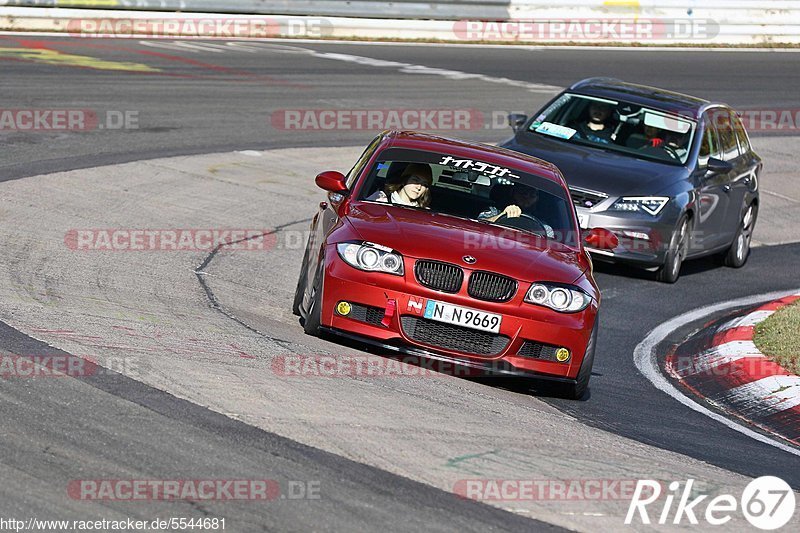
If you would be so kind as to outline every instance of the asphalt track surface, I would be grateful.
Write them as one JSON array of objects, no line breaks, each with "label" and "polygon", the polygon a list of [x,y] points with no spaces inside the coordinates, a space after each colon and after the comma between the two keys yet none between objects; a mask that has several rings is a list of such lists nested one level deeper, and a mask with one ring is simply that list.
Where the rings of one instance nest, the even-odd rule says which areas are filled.
[{"label": "asphalt track surface", "polygon": [[[365,131],[285,131],[271,127],[270,114],[284,109],[367,108],[472,108],[487,112],[535,109],[554,93],[488,82],[482,93],[447,75],[406,73],[393,66],[377,66],[319,56],[325,53],[345,54],[556,86],[592,75],[608,75],[726,101],[741,108],[800,107],[795,88],[800,80],[800,56],[792,53],[721,52],[670,52],[492,49],[277,43],[242,51],[159,48],[133,41],[92,41],[55,38],[3,36],[0,40],[0,91],[3,108],[92,108],[101,114],[107,110],[136,110],[140,116],[138,130],[0,134],[0,180],[171,155],[299,146],[346,146],[366,144],[372,133]],[[330,501],[330,508],[298,512],[289,501],[269,510],[270,522],[250,506],[241,506],[245,522],[271,529],[307,529],[329,517],[330,530],[361,529],[377,522],[399,530],[426,527],[480,529],[484,523],[510,530],[545,526],[487,506],[463,501],[447,493],[267,434],[119,376],[101,383],[65,379],[54,391],[35,381],[4,384],[2,410],[5,420],[32,420],[22,432],[3,431],[4,468],[37,482],[4,489],[3,511],[36,511],[31,502],[47,491],[48,475],[25,450],[32,444],[47,453],[48,444],[74,438],[74,456],[56,458],[59,463],[75,464],[73,477],[79,476],[87,457],[103,457],[103,450],[133,449],[132,434],[148,435],[161,463],[190,472],[235,467],[269,464],[265,471],[281,473],[283,479],[319,479],[341,485],[341,500]],[[603,291],[602,328],[589,401],[569,402],[542,396],[545,401],[589,425],[750,476],[776,474],[800,489],[798,458],[744,436],[691,411],[653,388],[634,366],[631,353],[647,332],[667,319],[701,306],[756,293],[797,288],[800,244],[757,248],[743,270],[717,269],[708,260],[686,264],[681,280],[674,287],[655,283],[640,271],[598,266],[597,280]],[[106,70],[28,60],[7,50],[18,48],[53,50],[112,61],[136,62],[160,69],[149,73]],[[44,350],[19,333],[5,327],[0,334],[0,348],[11,352]],[[56,407],[78,403],[91,414],[77,436],[69,434],[76,422]],[[130,454],[130,470],[158,475],[151,455]],[[496,142],[508,135],[505,129],[458,132],[458,136]],[[177,443],[195,448],[192,453],[161,456]],[[154,503],[141,514],[165,510]],[[111,403],[100,391],[127,402]],[[205,457],[204,466],[184,457]],[[409,516],[419,517],[420,523],[405,523]],[[107,467],[112,458],[94,459]],[[514,385],[499,381],[496,390]]]}]

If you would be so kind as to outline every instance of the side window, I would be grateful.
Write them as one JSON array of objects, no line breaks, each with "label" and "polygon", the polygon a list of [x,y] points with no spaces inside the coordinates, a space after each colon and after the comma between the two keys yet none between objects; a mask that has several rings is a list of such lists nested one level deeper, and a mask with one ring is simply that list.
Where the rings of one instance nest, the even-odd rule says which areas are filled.
[{"label": "side window", "polygon": [[719,136],[721,154],[723,160],[729,161],[734,159],[739,156],[739,150],[738,143],[731,116],[727,111],[723,112],[717,112],[717,119],[716,124]]},{"label": "side window", "polygon": [[745,154],[749,152],[751,148],[749,142],[744,126],[740,118],[734,114],[733,117],[733,123],[735,132],[738,140],[739,150],[741,154]]},{"label": "side window", "polygon": [[704,130],[699,152],[698,157],[698,163],[700,167],[705,167],[707,164],[710,157],[720,158],[719,145],[716,130],[714,126],[714,119],[707,114],[704,119]]},{"label": "side window", "polygon": [[374,151],[383,138],[382,134],[374,138],[348,173],[346,177],[346,185],[348,190],[352,189],[355,180],[371,157]]}]

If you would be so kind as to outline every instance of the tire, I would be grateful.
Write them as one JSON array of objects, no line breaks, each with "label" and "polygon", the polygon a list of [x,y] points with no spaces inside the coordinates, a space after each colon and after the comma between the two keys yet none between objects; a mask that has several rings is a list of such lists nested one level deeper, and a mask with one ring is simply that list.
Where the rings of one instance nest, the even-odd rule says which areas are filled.
[{"label": "tire", "polygon": [[680,269],[688,251],[689,237],[689,219],[687,215],[683,215],[680,219],[671,237],[669,246],[664,263],[656,272],[656,279],[661,282],[668,283],[675,283],[678,279],[680,275]]},{"label": "tire", "polygon": [[585,355],[575,382],[576,383],[565,385],[562,390],[562,397],[573,400],[579,400],[583,397],[587,390],[591,376],[596,348],[596,343],[599,326],[599,317],[595,319],[595,324],[589,341],[586,350]]},{"label": "tire", "polygon": [[320,264],[315,275],[314,282],[312,288],[310,307],[307,311],[305,320],[303,324],[304,332],[309,335],[313,336],[320,337],[321,314],[322,302],[322,292],[324,272],[323,268],[324,262],[324,258],[320,257]]},{"label": "tire", "polygon": [[752,236],[758,213],[758,206],[751,203],[745,211],[733,241],[730,247],[726,252],[722,254],[722,261],[725,266],[736,268],[741,268],[746,263],[749,256]]},{"label": "tire", "polygon": [[297,316],[301,316],[301,307],[305,291],[305,287],[307,283],[307,276],[309,249],[308,245],[307,243],[302,262],[293,302],[292,309],[293,314]]}]

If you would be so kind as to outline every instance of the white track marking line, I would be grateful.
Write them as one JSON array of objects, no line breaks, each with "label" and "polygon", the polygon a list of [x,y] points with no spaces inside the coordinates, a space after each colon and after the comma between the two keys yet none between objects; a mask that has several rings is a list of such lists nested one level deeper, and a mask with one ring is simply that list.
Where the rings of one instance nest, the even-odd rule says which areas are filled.
[{"label": "white track marking line", "polygon": [[[214,43],[208,42],[202,41],[204,42],[193,42],[192,45],[210,51],[221,53],[229,52],[235,50],[231,47],[226,44],[228,43]],[[243,51],[249,53],[255,53],[255,50],[248,49],[246,50],[242,49],[236,51]]]},{"label": "white track marking line", "polygon": [[286,53],[303,54],[307,54],[308,50],[304,48],[300,48],[295,46],[286,46],[286,45],[260,41],[246,41],[239,40],[235,41],[227,41],[226,45],[235,49],[247,49],[255,51],[270,51]]},{"label": "white track marking line", "polygon": [[656,387],[687,407],[700,413],[734,430],[762,443],[775,447],[793,455],[800,457],[800,450],[777,441],[750,429],[706,408],[683,394],[670,383],[659,370],[656,358],[655,349],[671,332],[686,324],[700,319],[713,313],[739,306],[750,305],[799,293],[795,291],[782,291],[742,298],[703,307],[675,317],[655,328],[634,348],[634,363],[641,373]]},{"label": "white track marking line", "polygon": [[383,67],[394,68],[403,73],[412,74],[438,75],[449,79],[456,80],[472,79],[523,88],[530,92],[552,94],[560,92],[564,88],[551,85],[526,82],[502,77],[493,77],[485,75],[454,70],[435,68],[422,65],[383,60],[347,54],[333,53],[325,53],[308,50],[312,55],[316,57],[347,62],[376,67]]},{"label": "white track marking line", "polygon": [[[284,46],[274,46],[263,50],[287,53],[302,53],[323,59],[335,60],[380,68],[393,68],[402,73],[409,74],[441,76],[453,80],[475,79],[481,81],[523,88],[529,92],[547,94],[556,94],[564,88],[551,85],[528,82],[501,77],[495,77],[479,74],[447,69],[436,68],[408,63],[384,60],[347,54],[320,52],[300,47]],[[151,41],[140,41],[142,45],[189,51],[195,54],[197,50],[224,53],[223,50],[206,48],[201,45],[174,41],[170,43],[155,43]]]},{"label": "white track marking line", "polygon": [[172,41],[171,45],[172,44],[180,49],[196,50],[203,52],[224,53],[224,51],[216,48],[211,45],[207,46],[205,43]]},{"label": "white track marking line", "polygon": [[158,48],[166,49],[174,51],[178,51],[194,53],[199,53],[199,50],[182,47],[178,46],[176,42],[175,44],[169,42],[155,41],[139,41],[139,45],[140,44],[147,47]]},{"label": "white track marking line", "polygon": [[796,203],[800,203],[800,200],[775,192],[764,189],[762,189],[762,192],[791,202]]},{"label": "white track marking line", "polygon": [[493,83],[523,88],[530,92],[548,94],[556,94],[564,88],[551,85],[528,82],[501,77],[492,77],[486,75],[447,69],[443,69],[408,63],[398,62],[348,54],[325,52],[319,52],[307,48],[285,45],[273,50],[277,52],[296,53],[304,53],[318,58],[346,62],[379,68],[391,68],[405,74],[428,75],[437,75],[453,80],[473,79]]}]

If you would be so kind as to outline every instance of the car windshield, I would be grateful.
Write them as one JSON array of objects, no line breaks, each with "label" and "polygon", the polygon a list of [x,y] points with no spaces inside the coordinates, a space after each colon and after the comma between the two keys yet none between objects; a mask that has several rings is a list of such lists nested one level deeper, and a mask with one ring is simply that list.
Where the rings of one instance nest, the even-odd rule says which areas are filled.
[{"label": "car windshield", "polygon": [[550,180],[514,169],[495,165],[483,161],[454,156],[444,153],[391,148],[381,152],[378,160],[368,174],[361,189],[360,200],[386,203],[400,208],[425,209],[433,212],[508,228],[516,232],[530,233],[571,246],[577,246],[577,237],[572,214],[573,208],[566,192],[561,185]]},{"label": "car windshield", "polygon": [[568,142],[593,146],[631,156],[661,161],[673,164],[685,164],[695,131],[696,121],[626,102],[566,93],[558,98],[533,120],[528,131]]}]

